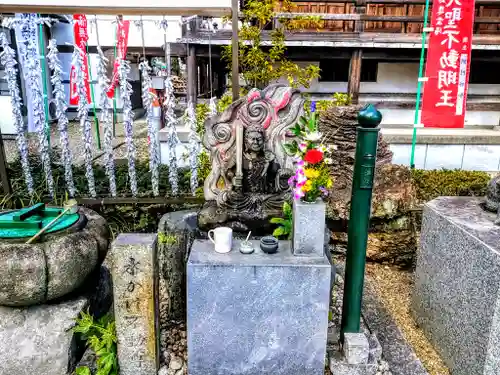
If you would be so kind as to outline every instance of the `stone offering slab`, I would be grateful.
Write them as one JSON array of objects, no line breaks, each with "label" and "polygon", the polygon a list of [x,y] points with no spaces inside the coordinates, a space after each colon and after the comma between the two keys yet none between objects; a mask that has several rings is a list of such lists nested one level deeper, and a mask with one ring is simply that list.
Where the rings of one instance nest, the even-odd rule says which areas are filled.
[{"label": "stone offering slab", "polygon": [[467,197],[440,197],[426,204],[424,208],[420,248],[417,255],[417,261],[413,310],[417,321],[454,375],[491,375],[500,374],[500,227],[493,224],[496,214],[482,211],[481,204],[483,199]]},{"label": "stone offering slab", "polygon": [[248,256],[239,252],[239,241],[235,240],[231,252],[224,254],[215,253],[212,242],[197,239],[193,244],[187,266],[187,291],[188,367],[190,375],[234,375],[238,374],[281,375],[323,375],[325,363],[330,285],[332,269],[327,257],[297,257],[293,256],[290,241],[281,241],[278,253],[269,255],[260,250],[258,241],[252,241],[256,251]]}]

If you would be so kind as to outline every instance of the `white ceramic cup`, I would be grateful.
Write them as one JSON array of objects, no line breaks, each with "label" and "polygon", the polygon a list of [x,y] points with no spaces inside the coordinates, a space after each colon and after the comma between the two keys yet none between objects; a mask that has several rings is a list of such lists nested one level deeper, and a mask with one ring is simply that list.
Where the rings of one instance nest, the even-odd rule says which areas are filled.
[{"label": "white ceramic cup", "polygon": [[212,243],[214,243],[215,251],[219,253],[227,253],[231,251],[232,245],[232,229],[227,227],[219,227],[208,232],[208,236]]}]

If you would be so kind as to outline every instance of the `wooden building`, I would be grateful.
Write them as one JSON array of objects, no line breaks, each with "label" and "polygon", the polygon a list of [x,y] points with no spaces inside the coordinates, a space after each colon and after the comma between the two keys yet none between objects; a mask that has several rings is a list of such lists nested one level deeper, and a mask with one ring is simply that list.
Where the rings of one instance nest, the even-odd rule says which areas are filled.
[{"label": "wooden building", "polygon": [[[377,104],[384,114],[384,126],[412,126],[417,88],[418,68],[421,51],[425,0],[376,0],[326,1],[313,0],[296,2],[294,12],[319,16],[322,20],[319,29],[316,24],[287,36],[287,56],[301,64],[318,64],[321,70],[321,77],[312,83],[308,91],[315,99],[328,98],[335,92],[349,92],[355,102]],[[476,5],[471,70],[467,109],[466,126],[498,126],[500,119],[500,6],[500,0],[476,0]],[[200,98],[208,97],[209,82],[207,74],[209,46],[212,52],[213,85],[219,95],[224,91],[226,63],[220,61],[220,46],[231,43],[231,28],[220,28],[215,32],[209,32],[201,27],[202,21],[198,19],[184,28],[179,42],[184,45],[188,44],[187,52],[190,71],[189,95]],[[264,40],[269,39],[270,30],[264,30]]]}]

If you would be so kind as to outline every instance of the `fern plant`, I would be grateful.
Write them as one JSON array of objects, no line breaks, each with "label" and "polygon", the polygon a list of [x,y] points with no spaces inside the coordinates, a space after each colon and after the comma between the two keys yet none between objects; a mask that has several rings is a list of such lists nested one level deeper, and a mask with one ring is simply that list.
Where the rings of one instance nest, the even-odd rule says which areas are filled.
[{"label": "fern plant", "polygon": [[278,227],[274,230],[273,235],[278,238],[284,238],[291,239],[292,231],[292,219],[293,217],[291,205],[286,201],[283,205],[283,218],[271,218],[270,222],[274,224],[278,224]]},{"label": "fern plant", "polygon": [[[80,318],[76,318],[76,325],[73,329],[73,333],[80,333],[85,340],[88,346],[95,352],[97,359],[97,371],[95,375],[118,375],[117,342],[115,324],[110,315],[108,314],[101,318],[96,323],[90,314],[82,312]],[[83,366],[75,369],[75,375],[91,375],[90,368]]]}]

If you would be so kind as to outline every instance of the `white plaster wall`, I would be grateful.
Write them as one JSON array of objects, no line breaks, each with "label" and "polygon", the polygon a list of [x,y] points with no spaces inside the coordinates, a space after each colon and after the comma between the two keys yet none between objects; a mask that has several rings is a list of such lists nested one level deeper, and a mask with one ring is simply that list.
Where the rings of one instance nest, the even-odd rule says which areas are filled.
[{"label": "white plaster wall", "polygon": [[[426,144],[418,144],[415,149],[415,167],[419,169],[433,170],[436,169],[447,169],[451,170],[456,169],[495,172],[500,170],[500,145],[448,145]],[[390,148],[393,153],[393,163],[409,166],[411,154],[411,145],[407,144],[390,144]]]}]

